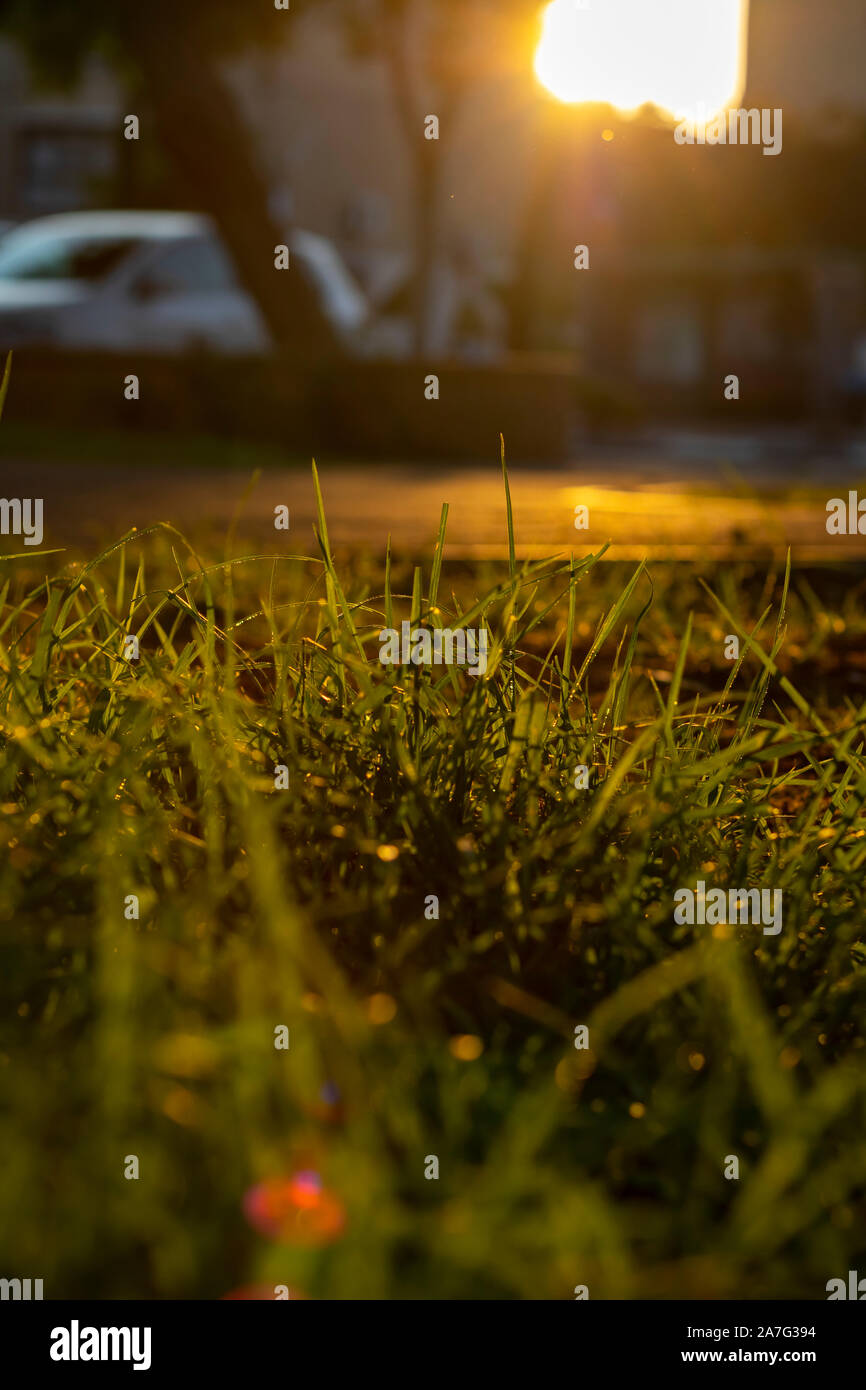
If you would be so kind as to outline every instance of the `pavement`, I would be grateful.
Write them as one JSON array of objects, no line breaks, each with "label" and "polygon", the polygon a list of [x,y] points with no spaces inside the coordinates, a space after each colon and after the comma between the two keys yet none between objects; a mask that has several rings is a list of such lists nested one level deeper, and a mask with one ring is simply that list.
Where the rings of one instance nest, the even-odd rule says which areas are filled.
[{"label": "pavement", "polygon": [[[866,448],[857,441],[829,453],[728,439],[680,433],[639,446],[612,442],[587,450],[572,465],[509,470],[518,557],[536,557],[573,551],[582,554],[611,542],[609,558],[738,558],[793,548],[795,561],[805,562],[866,558],[866,536],[830,536],[826,530],[828,500],[847,495],[860,481],[866,499]],[[3,495],[44,498],[44,547],[85,548],[113,533],[163,520],[199,531],[204,522],[227,528],[240,515],[243,534],[259,534],[296,553],[314,554],[315,497],[309,469],[276,467],[262,472],[252,487],[250,474],[241,470],[159,467],[159,439],[154,439],[156,466],[114,464],[82,465],[27,459],[1,461]],[[485,464],[325,464],[320,469],[330,540],[335,550],[383,552],[390,533],[396,551],[428,554],[436,535],[442,502],[449,503],[446,554],[452,558],[501,558],[506,552],[505,502],[498,460]],[[290,535],[273,530],[274,509],[281,504],[290,508]],[[575,529],[577,507],[587,508],[588,529]]]}]

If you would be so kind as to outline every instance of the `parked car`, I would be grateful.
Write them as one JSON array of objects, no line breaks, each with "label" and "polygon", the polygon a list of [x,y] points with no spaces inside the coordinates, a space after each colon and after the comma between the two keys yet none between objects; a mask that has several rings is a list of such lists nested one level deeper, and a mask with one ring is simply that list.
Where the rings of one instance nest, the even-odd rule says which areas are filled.
[{"label": "parked car", "polygon": [[[202,216],[168,212],[73,212],[37,219],[10,230],[0,241],[0,349],[44,345],[66,349],[147,350],[176,354],[199,346],[219,353],[246,354],[267,352],[271,340],[257,305],[238,280],[233,263],[213,224]],[[343,342],[361,352],[368,303],[331,242],[321,236],[296,229],[288,239],[293,264],[314,287],[323,309]]]}]

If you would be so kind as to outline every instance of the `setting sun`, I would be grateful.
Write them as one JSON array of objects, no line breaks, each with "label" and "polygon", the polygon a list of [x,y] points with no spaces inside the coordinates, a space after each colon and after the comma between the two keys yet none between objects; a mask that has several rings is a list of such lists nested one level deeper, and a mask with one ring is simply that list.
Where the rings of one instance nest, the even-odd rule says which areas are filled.
[{"label": "setting sun", "polygon": [[542,35],[535,57],[535,71],[541,83],[563,102],[606,102],[628,113],[649,102],[678,120],[702,110],[709,117],[740,99],[744,85],[748,0],[553,0],[544,13]]}]

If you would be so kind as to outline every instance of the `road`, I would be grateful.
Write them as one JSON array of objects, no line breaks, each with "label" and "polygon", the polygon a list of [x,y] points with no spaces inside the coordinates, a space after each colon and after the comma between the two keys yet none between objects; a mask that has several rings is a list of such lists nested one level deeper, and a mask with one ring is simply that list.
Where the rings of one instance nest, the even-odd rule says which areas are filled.
[{"label": "road", "polygon": [[[564,468],[517,469],[509,474],[519,557],[594,550],[610,540],[612,557],[732,558],[793,548],[796,561],[866,558],[866,536],[828,536],[826,502],[847,495],[866,471],[866,461],[860,455],[767,462],[650,454],[607,449]],[[308,469],[264,470],[253,487],[246,472],[132,466],[63,464],[15,459],[2,462],[2,495],[44,498],[44,545],[85,549],[112,534],[164,520],[199,531],[206,521],[226,528],[238,512],[243,535],[277,536],[282,547],[314,555],[315,494]],[[330,538],[335,550],[371,549],[382,554],[390,532],[396,550],[424,555],[433,545],[443,501],[449,503],[447,554],[452,557],[501,558],[506,552],[505,502],[499,467],[491,465],[325,465],[320,469]],[[281,505],[290,507],[290,533],[274,532],[274,509]],[[575,507],[588,509],[588,529],[575,529]]]}]

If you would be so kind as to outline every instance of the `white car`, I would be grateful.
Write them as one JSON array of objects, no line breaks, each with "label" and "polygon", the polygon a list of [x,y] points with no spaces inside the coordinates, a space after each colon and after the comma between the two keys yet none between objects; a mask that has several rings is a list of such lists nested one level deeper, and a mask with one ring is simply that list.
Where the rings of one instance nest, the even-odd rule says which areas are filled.
[{"label": "white car", "polygon": [[[0,350],[25,346],[47,346],[65,349],[142,350],[173,353],[199,348],[230,354],[266,353],[271,339],[256,303],[239,282],[231,260],[212,222],[198,215],[167,212],[71,212],[37,219],[10,230],[0,241]],[[288,239],[292,262],[315,288],[323,309],[345,345],[361,351],[362,331],[369,315],[366,300],[330,240],[296,229]]]}]

